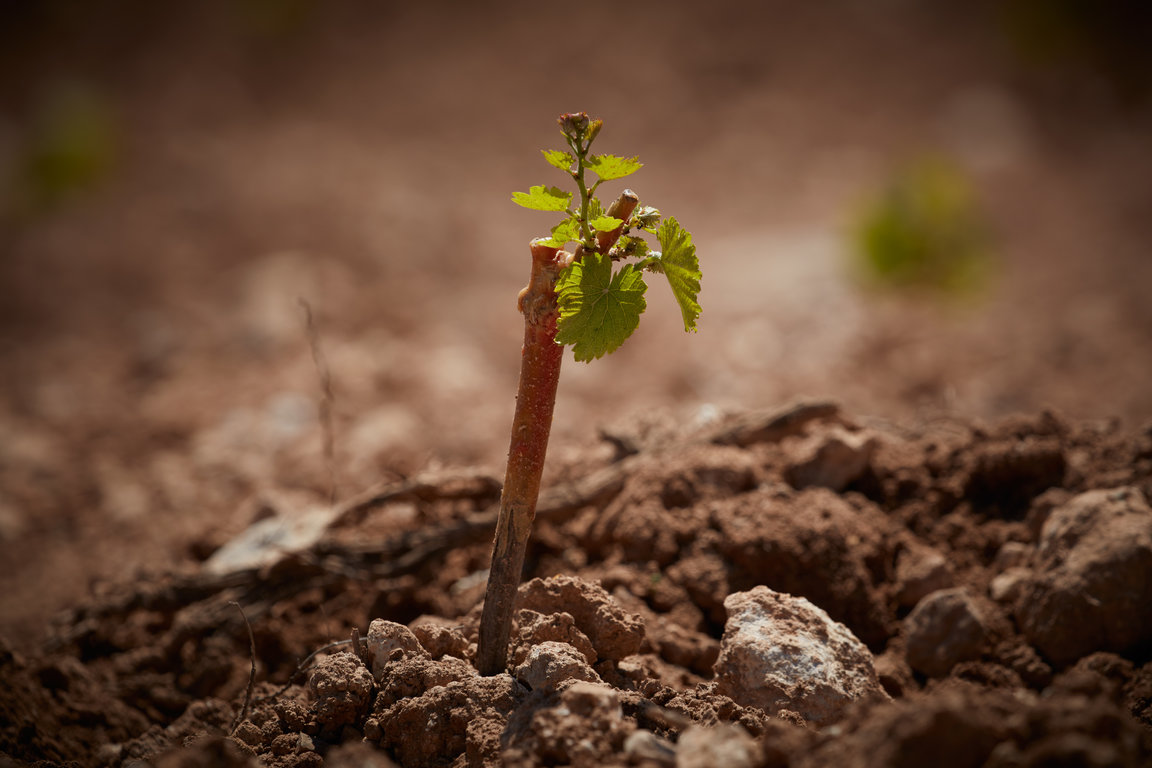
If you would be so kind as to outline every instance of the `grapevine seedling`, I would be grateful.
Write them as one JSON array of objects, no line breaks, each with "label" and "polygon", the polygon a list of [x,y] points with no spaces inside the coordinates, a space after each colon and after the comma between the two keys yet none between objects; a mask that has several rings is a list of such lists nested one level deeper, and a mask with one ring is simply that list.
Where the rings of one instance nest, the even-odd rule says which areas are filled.
[{"label": "grapevine seedling", "polygon": [[[642,167],[638,159],[589,152],[603,121],[590,119],[585,113],[563,114],[558,121],[568,150],[543,150],[545,160],[575,181],[578,197],[555,186],[532,186],[528,192],[513,193],[513,202],[525,208],[564,214],[547,236],[530,241],[532,262],[529,283],[519,294],[518,307],[526,320],[519,385],[508,459],[479,634],[478,667],[482,675],[496,675],[506,668],[513,608],[538,497],[564,346],[571,345],[576,361],[589,362],[617,349],[633,333],[646,306],[644,272],[664,274],[680,307],[686,331],[695,331],[701,309],[697,301],[701,276],[691,235],[672,217],[662,220],[658,209],[643,205],[632,190],[626,190],[605,210],[595,195],[602,183],[625,178]],[[643,234],[654,235],[661,250],[652,250]],[[589,185],[589,172],[598,178]]]}]

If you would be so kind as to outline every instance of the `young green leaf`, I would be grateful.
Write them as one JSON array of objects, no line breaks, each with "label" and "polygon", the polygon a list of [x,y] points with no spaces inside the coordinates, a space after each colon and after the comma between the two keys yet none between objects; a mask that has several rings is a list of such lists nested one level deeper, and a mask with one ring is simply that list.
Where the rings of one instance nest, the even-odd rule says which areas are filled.
[{"label": "young green leaf", "polygon": [[563,248],[565,244],[571,241],[578,241],[580,238],[580,227],[578,222],[575,218],[569,217],[563,220],[550,230],[550,238],[546,241],[548,245],[558,248]]},{"label": "young green leaf", "polygon": [[556,343],[572,344],[576,361],[588,362],[616,350],[638,326],[640,316],[646,307],[644,296],[647,287],[640,272],[631,265],[627,265],[613,275],[611,258],[591,251],[561,275],[556,287],[560,317]]},{"label": "young green leaf", "polygon": [[590,221],[592,221],[604,215],[604,209],[599,199],[592,195],[589,200],[588,216]]},{"label": "young green leaf", "polygon": [[563,211],[567,209],[573,193],[566,193],[554,186],[548,187],[538,185],[531,187],[528,193],[514,192],[512,197],[513,203],[529,209],[543,211]]},{"label": "young green leaf", "polygon": [[610,251],[614,257],[623,258],[635,258],[644,260],[636,265],[637,270],[648,268],[647,261],[659,261],[659,259],[648,259],[649,247],[647,242],[640,238],[627,236],[623,236],[618,239],[616,246]]},{"label": "young green leaf", "polygon": [[629,227],[643,230],[652,234],[656,234],[656,228],[661,218],[661,214],[659,210],[651,206],[640,206],[633,214]]},{"label": "young green leaf", "polygon": [[690,233],[681,227],[674,217],[669,217],[663,222],[656,235],[662,249],[660,265],[669,282],[675,297],[681,309],[686,331],[695,331],[697,319],[701,313],[701,308],[697,301],[700,285],[701,273],[698,260]]},{"label": "young green leaf", "polygon": [[623,222],[621,219],[606,215],[602,215],[589,222],[592,228],[598,231],[610,232],[620,227]]},{"label": "young green leaf", "polygon": [[608,154],[589,156],[586,161],[586,166],[600,177],[604,181],[620,179],[629,175],[640,169],[644,165],[639,162],[637,157],[623,158]]},{"label": "young green leaf", "polygon": [[547,162],[562,171],[569,172],[570,168],[574,161],[574,157],[571,153],[558,150],[541,150]]}]

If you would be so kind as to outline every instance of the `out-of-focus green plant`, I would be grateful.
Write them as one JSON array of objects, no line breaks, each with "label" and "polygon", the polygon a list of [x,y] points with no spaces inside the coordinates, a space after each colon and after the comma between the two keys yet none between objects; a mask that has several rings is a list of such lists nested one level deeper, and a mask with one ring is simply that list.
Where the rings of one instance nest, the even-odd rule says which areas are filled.
[{"label": "out-of-focus green plant", "polygon": [[105,178],[115,164],[117,139],[112,111],[106,100],[97,93],[82,86],[71,84],[57,87],[47,93],[39,110],[34,116],[20,152],[16,168],[15,189],[15,204],[22,213],[33,213],[53,208],[77,194],[94,186]]},{"label": "out-of-focus green plant", "polygon": [[853,249],[859,270],[868,284],[881,288],[954,295],[968,292],[982,285],[987,276],[990,258],[986,229],[981,223],[971,186],[965,176],[957,167],[941,158],[920,159],[897,174],[860,214],[853,230]]}]

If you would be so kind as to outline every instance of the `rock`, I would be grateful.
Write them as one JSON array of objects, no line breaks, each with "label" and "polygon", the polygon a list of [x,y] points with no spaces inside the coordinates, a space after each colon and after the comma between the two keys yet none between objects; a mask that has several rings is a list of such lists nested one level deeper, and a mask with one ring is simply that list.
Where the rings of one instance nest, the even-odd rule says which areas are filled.
[{"label": "rock", "polygon": [[905,620],[906,634],[906,655],[908,662],[913,669],[931,677],[944,677],[958,663],[977,659],[988,647],[991,634],[985,614],[970,592],[965,587],[936,591],[922,600]]},{"label": "rock", "polygon": [[785,477],[792,486],[799,489],[816,486],[840,491],[862,476],[870,463],[878,444],[876,437],[867,431],[851,432],[840,427],[834,427],[810,438],[801,445],[792,464],[785,470]]},{"label": "rock", "polygon": [[532,690],[556,690],[568,681],[578,681],[601,682],[600,678],[588,663],[581,652],[567,643],[551,641],[545,641],[529,649],[524,661],[512,671],[514,676]]},{"label": "rock", "polygon": [[944,555],[937,550],[917,541],[909,543],[899,554],[896,561],[897,601],[901,607],[910,608],[914,606],[929,594],[953,586],[955,577],[951,567]]},{"label": "rock", "polygon": [[722,724],[713,727],[689,726],[681,735],[677,744],[675,768],[714,768],[721,765],[727,768],[754,768],[761,764],[761,751],[758,745],[744,729],[736,725]]},{"label": "rock", "polygon": [[714,668],[717,681],[716,693],[732,698],[738,705],[759,707],[772,715],[786,709],[797,712],[813,725],[821,726],[836,722],[852,702],[871,699],[888,700],[878,681],[871,653],[844,625],[833,621],[825,612],[805,599],[773,591],[762,585],[749,591],[730,595],[724,603],[729,615],[721,642],[720,656]]},{"label": "rock", "polygon": [[367,654],[371,664],[372,674],[379,679],[386,664],[405,657],[430,659],[430,655],[413,632],[404,625],[380,619],[376,619],[371,622],[366,640]]},{"label": "rock", "polygon": [[1014,611],[1025,637],[1048,659],[1061,667],[1095,651],[1111,651],[1121,654],[1152,641],[1152,519],[1152,510],[1138,488],[1128,487],[1111,490],[1098,490],[1080,494],[1052,511],[1041,529],[1033,577],[1022,587]]},{"label": "rock", "polygon": [[547,615],[564,612],[572,615],[576,626],[590,641],[599,659],[617,661],[638,652],[645,635],[644,623],[641,617],[627,612],[599,585],[576,577],[556,576],[545,579],[533,579],[519,588],[517,608]]},{"label": "rock", "polygon": [[321,660],[309,676],[309,687],[315,699],[316,719],[322,733],[331,735],[340,733],[344,726],[356,724],[368,708],[374,684],[373,677],[358,658],[350,653],[339,653]]}]

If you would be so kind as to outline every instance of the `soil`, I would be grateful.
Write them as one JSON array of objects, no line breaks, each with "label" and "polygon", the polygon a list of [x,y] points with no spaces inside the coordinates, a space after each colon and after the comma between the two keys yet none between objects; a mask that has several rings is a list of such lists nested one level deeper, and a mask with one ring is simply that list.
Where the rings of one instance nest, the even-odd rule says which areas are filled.
[{"label": "soil", "polygon": [[[1152,578],[1152,433],[1077,424],[1050,413],[979,428],[953,421],[913,429],[857,420],[829,402],[802,402],[779,411],[748,413],[689,430],[669,420],[638,422],[590,452],[542,496],[519,601],[508,674],[480,678],[473,665],[497,484],[473,472],[450,470],[388,484],[345,505],[271,509],[194,569],[118,584],[58,617],[40,647],[27,654],[5,645],[2,747],[17,764],[83,765],[556,765],[941,766],[1146,765],[1152,760]],[[764,704],[762,679],[750,689],[735,682],[728,653],[732,596],[764,586],[811,601],[859,639],[875,691],[849,697],[834,710],[809,708],[798,689]]]},{"label": "soil", "polygon": [[[31,209],[16,185],[0,197],[0,765],[1146,766],[1152,764],[1152,380],[1151,154],[1145,45],[1123,36],[1059,61],[1022,59],[989,3],[951,10],[917,3],[709,3],[706,10],[640,1],[627,78],[619,56],[594,56],[577,68],[549,42],[557,25],[573,24],[572,39],[599,40],[609,5],[592,2],[583,18],[542,4],[508,3],[499,11],[430,4],[209,2],[171,7],[121,0],[112,14],[61,1],[0,10],[0,170],[16,167],[46,105],[78,88],[112,117],[116,149],[110,171],[87,191]],[[524,576],[508,674],[481,679],[471,667],[516,378],[520,325],[513,301],[527,274],[527,240],[546,224],[507,203],[508,192],[549,180],[535,150],[554,141],[553,116],[576,107],[605,118],[604,149],[642,156],[633,188],[692,230],[706,271],[700,334],[683,337],[676,307],[653,287],[648,317],[621,351],[590,367],[566,361],[541,502]],[[867,194],[925,151],[950,155],[972,180],[998,264],[981,293],[961,299],[868,293],[853,279],[846,230]],[[774,699],[736,684],[731,605],[766,588],[823,610],[872,692],[813,709],[801,685]]]}]

